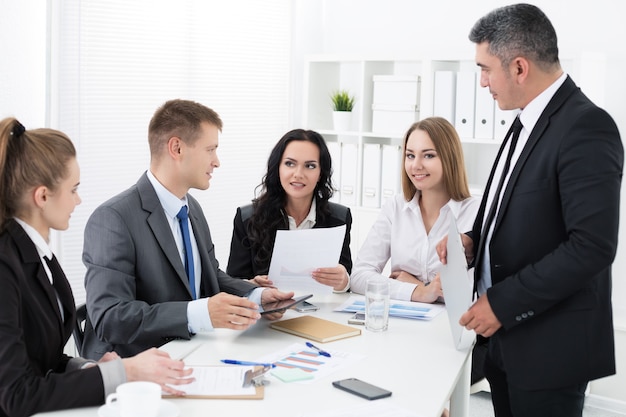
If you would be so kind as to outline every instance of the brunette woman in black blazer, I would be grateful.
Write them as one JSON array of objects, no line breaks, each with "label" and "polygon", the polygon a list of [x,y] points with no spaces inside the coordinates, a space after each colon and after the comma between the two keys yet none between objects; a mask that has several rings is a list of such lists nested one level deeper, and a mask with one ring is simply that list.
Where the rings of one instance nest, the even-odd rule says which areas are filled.
[{"label": "brunette woman in black blazer", "polygon": [[27,130],[14,117],[0,121],[0,289],[0,416],[26,416],[41,412],[102,404],[106,396],[124,381],[147,380],[161,384],[164,390],[176,394],[180,392],[164,384],[178,385],[191,382],[182,362],[170,359],[167,353],[152,349],[134,357],[122,360],[115,353],[107,353],[97,362],[67,356],[62,352],[72,332],[75,315],[75,303],[69,283],[48,244],[50,229],[64,230],[68,228],[71,213],[81,201],[77,191],[80,175],[74,146],[68,137],[61,132],[50,129]]},{"label": "brunette woman in black blazer", "polygon": [[339,261],[336,267],[319,268],[311,275],[320,283],[331,286],[338,292],[348,291],[349,287],[349,277],[352,267],[350,247],[351,213],[349,208],[329,201],[333,194],[331,157],[323,137],[318,133],[310,130],[296,129],[286,133],[275,146],[269,156],[266,173],[261,184],[261,194],[251,204],[238,208],[235,216],[230,255],[227,267],[227,273],[232,276],[248,279],[262,286],[273,285],[267,276],[277,230],[323,228],[346,225],[344,241]]}]

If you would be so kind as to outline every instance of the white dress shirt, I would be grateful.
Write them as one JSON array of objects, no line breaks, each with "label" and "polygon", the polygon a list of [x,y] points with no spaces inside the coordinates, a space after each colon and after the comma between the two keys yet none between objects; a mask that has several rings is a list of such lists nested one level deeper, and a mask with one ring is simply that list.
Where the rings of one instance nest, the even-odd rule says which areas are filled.
[{"label": "white dress shirt", "polygon": [[[180,224],[177,215],[183,205],[188,205],[187,198],[180,199],[174,195],[161,184],[152,173],[148,169],[147,177],[151,183],[163,208],[174,237],[183,265],[185,261],[184,246]],[[200,331],[204,331],[213,330],[206,299],[197,299],[189,302],[187,308],[188,327],[191,333],[196,333]],[[188,218],[190,238],[193,252],[196,294],[200,294],[201,274],[202,273],[200,256],[191,221]],[[248,299],[260,305],[261,299],[261,294],[264,288],[256,288],[248,295]]]},{"label": "white dress shirt", "polygon": [[[481,270],[481,279],[478,283],[477,290],[480,295],[484,293],[492,286],[490,263],[491,265],[489,247],[495,221],[497,217],[503,195],[504,195],[510,176],[513,171],[521,153],[526,144],[531,133],[542,113],[558,89],[566,80],[567,74],[563,73],[555,82],[534,99],[518,114],[523,126],[518,141],[511,159],[510,167],[503,184],[493,222],[491,224],[487,233],[481,265],[477,265]],[[503,167],[510,144],[510,140],[502,153],[494,174],[486,203],[486,214],[491,206],[497,186],[502,174]],[[484,224],[480,228],[484,228]]]},{"label": "white dress shirt", "polygon": [[[460,233],[471,230],[481,201],[473,196],[460,202],[451,200],[442,207],[438,218],[429,233],[426,232],[419,205],[420,194],[418,191],[411,201],[407,202],[402,194],[397,194],[385,204],[359,252],[351,277],[351,291],[364,294],[368,278],[381,277],[384,268],[388,261],[391,263],[391,271],[406,271],[425,283],[429,282],[442,267],[436,252],[436,244],[448,234],[451,216],[455,218]],[[403,282],[392,279],[390,283],[390,298],[409,301],[417,284]]]}]

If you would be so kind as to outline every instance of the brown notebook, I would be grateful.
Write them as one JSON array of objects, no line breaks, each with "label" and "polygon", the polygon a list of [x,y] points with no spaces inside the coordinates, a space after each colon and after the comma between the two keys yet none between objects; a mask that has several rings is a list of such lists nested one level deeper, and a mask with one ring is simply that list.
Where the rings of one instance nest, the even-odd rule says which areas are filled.
[{"label": "brown notebook", "polygon": [[328,342],[361,334],[361,330],[356,328],[331,321],[308,315],[295,318],[284,320],[272,323],[271,327],[277,330],[292,334],[315,341],[323,343]]}]

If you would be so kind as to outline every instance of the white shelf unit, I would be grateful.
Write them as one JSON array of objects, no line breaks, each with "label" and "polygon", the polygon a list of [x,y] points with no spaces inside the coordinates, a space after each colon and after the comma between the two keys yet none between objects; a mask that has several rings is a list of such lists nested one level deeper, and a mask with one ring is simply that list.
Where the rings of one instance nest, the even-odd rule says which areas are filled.
[{"label": "white shelf unit", "polygon": [[[353,232],[353,254],[357,252],[378,213],[378,207],[364,206],[363,178],[365,171],[373,168],[364,163],[363,152],[366,144],[392,145],[398,148],[399,169],[403,166],[401,151],[403,135],[410,125],[398,126],[396,133],[384,134],[372,132],[374,88],[374,77],[382,75],[409,76],[419,76],[420,83],[418,120],[433,115],[435,96],[435,72],[442,71],[478,73],[478,69],[473,59],[375,59],[316,56],[307,59],[305,63],[303,118],[304,126],[322,134],[330,146],[351,147],[350,154],[356,146],[356,161],[343,161],[353,164],[354,182],[351,187],[346,187],[344,167],[337,149],[333,155],[333,181],[338,191],[334,200],[351,207],[355,221]],[[475,194],[481,193],[488,178],[489,172],[502,138],[480,139],[466,136],[461,137],[471,191]],[[355,98],[352,123],[349,131],[333,131],[331,92],[342,89],[349,91]],[[398,178],[396,192],[401,192],[400,182]]]}]

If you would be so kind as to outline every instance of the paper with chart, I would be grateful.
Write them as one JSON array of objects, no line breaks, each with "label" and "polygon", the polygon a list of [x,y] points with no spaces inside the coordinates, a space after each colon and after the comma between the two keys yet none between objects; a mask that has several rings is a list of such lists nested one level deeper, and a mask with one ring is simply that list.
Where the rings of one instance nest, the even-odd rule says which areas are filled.
[{"label": "paper with chart", "polygon": [[268,276],[275,286],[283,291],[294,291],[298,293],[331,294],[333,289],[329,286],[321,284],[314,280],[311,275],[314,270],[321,267],[334,267],[338,265],[345,235],[346,225],[336,227],[299,230],[277,230]]},{"label": "paper with chart", "polygon": [[298,383],[308,383],[328,375],[338,370],[365,358],[365,355],[346,352],[327,348],[325,344],[323,349],[331,355],[330,357],[320,355],[318,351],[308,347],[303,343],[295,343],[283,349],[256,359],[264,363],[274,363],[277,368],[292,369],[297,368],[312,375],[313,379],[300,381]]},{"label": "paper with chart", "polygon": [[[390,300],[390,307],[389,316],[423,320],[430,320],[440,313],[445,309],[443,305],[437,304],[431,304],[416,302],[394,300]],[[353,295],[338,307],[334,309],[334,311],[345,312],[365,312],[365,300],[364,296]]]},{"label": "paper with chart", "polygon": [[443,266],[440,276],[445,301],[452,334],[455,346],[458,350],[463,350],[471,346],[475,339],[475,334],[459,324],[460,317],[468,310],[472,303],[473,284],[468,274],[465,254],[460,235],[457,228],[456,221],[452,218],[450,224],[447,243],[447,264]]}]

